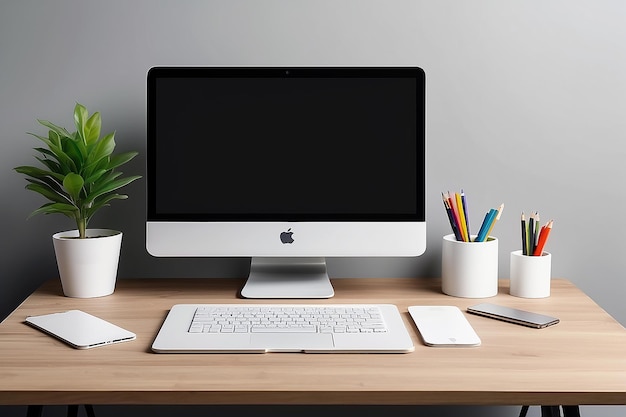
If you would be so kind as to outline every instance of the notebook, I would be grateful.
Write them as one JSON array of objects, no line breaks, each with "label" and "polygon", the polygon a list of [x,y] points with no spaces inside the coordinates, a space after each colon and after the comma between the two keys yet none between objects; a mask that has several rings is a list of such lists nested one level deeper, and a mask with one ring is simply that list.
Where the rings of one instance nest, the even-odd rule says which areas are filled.
[{"label": "notebook", "polygon": [[[396,305],[387,304],[247,304],[177,304],[172,307],[162,325],[152,345],[152,350],[157,353],[255,353],[278,352],[330,353],[404,353],[414,351],[414,345]],[[320,313],[336,320],[317,320]]]}]

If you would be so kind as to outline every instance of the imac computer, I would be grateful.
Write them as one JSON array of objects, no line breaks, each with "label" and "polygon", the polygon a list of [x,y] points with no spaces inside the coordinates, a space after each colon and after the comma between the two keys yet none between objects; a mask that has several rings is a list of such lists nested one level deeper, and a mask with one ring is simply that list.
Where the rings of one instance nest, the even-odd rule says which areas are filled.
[{"label": "imac computer", "polygon": [[326,269],[326,257],[415,257],[426,249],[425,130],[425,73],[417,67],[243,67],[153,67],[147,75],[147,197],[146,248],[151,255],[161,257],[250,257],[250,274],[240,296],[247,298],[328,298],[335,295]]}]

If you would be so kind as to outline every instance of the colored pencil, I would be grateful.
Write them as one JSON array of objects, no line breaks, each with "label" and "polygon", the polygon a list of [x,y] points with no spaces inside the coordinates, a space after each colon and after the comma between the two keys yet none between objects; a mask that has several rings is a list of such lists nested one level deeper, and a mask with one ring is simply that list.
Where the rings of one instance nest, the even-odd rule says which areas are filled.
[{"label": "colored pencil", "polygon": [[529,220],[528,226],[527,239],[527,251],[528,255],[532,255],[533,254],[534,230],[534,213],[531,213]]},{"label": "colored pencil", "polygon": [[462,236],[461,236],[455,220],[454,215],[450,206],[447,198],[445,194],[442,191],[442,197],[444,206],[446,210],[451,227],[457,241],[458,241],[462,240]]},{"label": "colored pencil", "polygon": [[455,201],[451,196],[451,194],[448,190],[447,196],[448,202],[451,208],[452,212],[456,225],[459,230],[459,235],[460,233],[461,237],[460,241],[463,241],[462,233],[461,232],[460,221],[458,213],[456,206]]},{"label": "colored pencil", "polygon": [[552,230],[553,225],[553,221],[551,220],[543,227],[542,227],[537,247],[534,252],[532,256],[541,256],[547,240],[551,230]]},{"label": "colored pencil", "polygon": [[534,239],[532,243],[532,249],[531,253],[535,254],[534,253],[537,247],[539,239],[540,233],[540,217],[538,213],[539,212],[535,212],[535,224]]},{"label": "colored pencil", "polygon": [[483,223],[475,240],[475,242],[483,242],[491,225],[491,224],[497,213],[497,210],[492,208],[488,213],[483,222]]},{"label": "colored pencil", "polygon": [[455,193],[456,205],[457,210],[459,219],[460,219],[460,224],[461,232],[463,239],[465,242],[469,241],[469,238],[467,234],[467,230],[465,220],[465,216],[462,202],[461,197],[459,193]]},{"label": "colored pencil", "polygon": [[473,240],[476,242],[478,242],[479,236],[481,236],[484,231],[485,228],[488,223],[488,220],[491,213],[491,211],[490,211],[485,214],[485,215],[482,223],[478,233],[475,239]]},{"label": "colored pencil", "polygon": [[496,216],[494,217],[484,238],[485,241],[489,236],[495,224],[500,218],[504,207],[504,203],[502,203],[497,210]]},{"label": "colored pencil", "polygon": [[463,209],[465,220],[466,233],[467,237],[467,241],[471,241],[471,233],[469,220],[469,216],[467,206],[466,197],[464,192],[462,188],[461,191],[461,198]]},{"label": "colored pencil", "polygon": [[527,230],[525,217],[524,212],[522,212],[521,217],[521,223],[522,243],[522,254],[524,255],[528,255],[527,246]]}]

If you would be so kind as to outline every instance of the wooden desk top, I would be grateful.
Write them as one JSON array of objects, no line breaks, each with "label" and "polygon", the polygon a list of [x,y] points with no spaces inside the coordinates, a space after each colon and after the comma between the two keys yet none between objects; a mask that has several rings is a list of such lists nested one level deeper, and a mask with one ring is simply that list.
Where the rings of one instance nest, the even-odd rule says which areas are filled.
[{"label": "wooden desk top", "polygon": [[[58,280],[51,280],[34,293],[0,325],[0,404],[425,404],[622,404],[626,404],[626,330],[588,297],[567,280],[553,280],[551,297],[546,299],[522,299],[508,295],[508,280],[501,281],[498,296],[487,299],[465,299],[442,295],[439,279],[338,279],[332,280],[337,296],[319,303],[393,303],[399,307],[416,347],[415,352],[404,354],[312,354],[290,353],[249,354],[153,354],[149,349],[171,305],[178,303],[236,302],[249,303],[256,301],[235,298],[244,281],[235,279],[139,279],[119,280],[114,295],[95,299],[74,299],[63,297]],[[456,305],[464,311],[465,307],[486,301],[560,317],[559,325],[538,330],[471,315],[466,316],[482,340],[482,346],[473,348],[434,348],[423,345],[408,313],[408,305]],[[79,308],[137,333],[136,341],[85,350],[76,350],[24,324],[26,316],[62,311]]]}]

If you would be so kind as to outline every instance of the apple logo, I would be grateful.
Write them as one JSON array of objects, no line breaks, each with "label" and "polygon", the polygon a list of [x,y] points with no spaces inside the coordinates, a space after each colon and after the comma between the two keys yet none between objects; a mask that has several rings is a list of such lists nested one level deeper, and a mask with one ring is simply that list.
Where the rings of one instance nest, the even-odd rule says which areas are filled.
[{"label": "apple logo", "polygon": [[290,228],[286,231],[281,233],[280,235],[280,239],[283,244],[290,244],[294,242],[293,236],[292,238],[293,233],[291,230],[291,228]]}]

